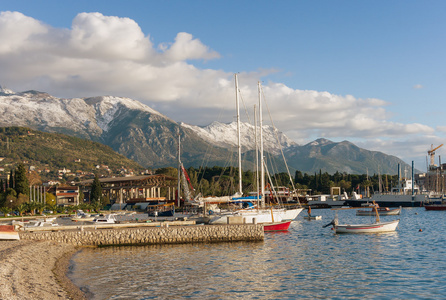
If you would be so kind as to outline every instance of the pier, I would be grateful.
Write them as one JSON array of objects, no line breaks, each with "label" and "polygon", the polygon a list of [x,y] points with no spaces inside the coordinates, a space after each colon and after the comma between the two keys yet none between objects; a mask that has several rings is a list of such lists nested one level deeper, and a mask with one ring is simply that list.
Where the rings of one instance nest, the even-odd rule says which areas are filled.
[{"label": "pier", "polygon": [[135,245],[172,244],[189,243],[207,243],[224,242],[247,241],[264,241],[264,232],[263,225],[257,224],[217,225],[197,225],[193,224],[187,225],[184,224],[180,225],[173,222],[154,222],[152,223],[112,224],[42,227],[19,232],[20,239],[25,240],[48,240],[80,246],[102,246]]}]

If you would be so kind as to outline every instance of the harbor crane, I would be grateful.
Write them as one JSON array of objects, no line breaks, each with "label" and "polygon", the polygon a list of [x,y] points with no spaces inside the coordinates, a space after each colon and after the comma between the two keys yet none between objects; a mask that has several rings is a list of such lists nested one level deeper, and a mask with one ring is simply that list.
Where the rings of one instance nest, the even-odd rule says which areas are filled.
[{"label": "harbor crane", "polygon": [[428,150],[428,154],[430,157],[430,164],[432,167],[435,163],[435,151],[439,149],[439,148],[443,146],[443,144],[440,145],[435,148],[433,148],[433,144],[431,144],[431,148],[432,149]]}]

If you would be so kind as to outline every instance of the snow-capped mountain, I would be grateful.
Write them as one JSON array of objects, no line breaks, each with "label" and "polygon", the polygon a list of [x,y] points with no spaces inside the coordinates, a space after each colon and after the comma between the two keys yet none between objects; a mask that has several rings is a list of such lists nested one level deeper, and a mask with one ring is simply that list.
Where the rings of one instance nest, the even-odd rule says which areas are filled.
[{"label": "snow-capped mountain", "polygon": [[[192,130],[205,140],[220,147],[230,148],[237,152],[237,122],[226,124],[218,122],[214,122],[205,127],[201,127],[183,123],[179,124],[184,128],[188,128]],[[274,154],[279,154],[280,150],[297,144],[286,136],[286,135],[269,125],[263,125],[263,132],[264,150]],[[240,131],[242,152],[255,149],[255,127],[248,123],[241,122]],[[259,142],[259,138],[257,138],[257,142]]]},{"label": "snow-capped mountain", "polygon": [[139,102],[128,98],[105,96],[89,98],[76,98],[68,99],[58,98],[42,92],[34,91],[29,91],[18,93],[14,93],[13,91],[1,88],[0,93],[0,115],[8,117],[0,119],[0,126],[25,126],[47,131],[58,131],[62,127],[71,132],[75,132],[81,136],[94,138],[99,136],[111,129],[111,124],[120,114],[129,110],[137,110],[167,118],[158,112]]},{"label": "snow-capped mountain", "polygon": [[[229,158],[235,158],[237,139],[236,122],[226,124],[215,122],[203,128],[182,123],[181,125],[138,101],[123,97],[103,96],[98,97],[65,99],[52,96],[47,93],[32,90],[18,93],[0,86],[0,127],[20,126],[48,132],[56,132],[84,138],[103,143],[119,153],[137,162],[142,166],[156,168],[177,165],[178,141],[178,133],[181,137],[182,160],[186,167],[201,167],[206,160],[206,166],[227,165]],[[337,143],[324,139],[320,139],[303,146],[299,146],[280,132],[269,126],[264,126],[263,131],[264,147],[267,152],[278,154],[282,148],[290,167],[305,172],[315,172],[321,170],[332,173],[339,171],[350,171],[358,173],[372,172],[380,166],[382,172],[395,173],[397,163],[405,163],[395,157],[362,149],[346,141]],[[241,142],[243,152],[254,149],[255,142],[254,127],[247,123],[241,123]],[[253,168],[253,155],[247,151],[244,169]],[[236,166],[235,159],[230,164]],[[280,171],[285,171],[279,166]]]}]

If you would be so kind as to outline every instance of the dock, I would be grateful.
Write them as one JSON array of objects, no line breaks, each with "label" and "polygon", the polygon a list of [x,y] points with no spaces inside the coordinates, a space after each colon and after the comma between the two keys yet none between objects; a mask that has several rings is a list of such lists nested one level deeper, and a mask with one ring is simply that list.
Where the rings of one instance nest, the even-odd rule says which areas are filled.
[{"label": "dock", "polygon": [[169,222],[133,223],[115,224],[103,224],[59,226],[28,228],[23,231],[19,231],[20,239],[27,240],[50,240],[62,243],[66,243],[78,246],[103,246],[136,245],[171,244],[192,243],[205,243],[226,242],[249,241],[264,241],[264,230],[262,224],[244,224],[222,225],[196,225],[194,221],[171,221]]}]

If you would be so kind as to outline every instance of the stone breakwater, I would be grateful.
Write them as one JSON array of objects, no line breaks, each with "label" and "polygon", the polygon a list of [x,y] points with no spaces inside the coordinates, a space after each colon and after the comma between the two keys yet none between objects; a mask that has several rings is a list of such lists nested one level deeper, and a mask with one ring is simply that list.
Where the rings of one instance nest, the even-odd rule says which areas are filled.
[{"label": "stone breakwater", "polygon": [[264,235],[263,225],[255,224],[245,224],[241,225],[206,225],[184,226],[156,227],[125,228],[103,229],[83,229],[56,231],[19,232],[20,239],[25,240],[46,240],[69,244],[76,246],[96,246],[129,245],[166,244],[188,243],[209,242],[257,241],[264,241]]}]

